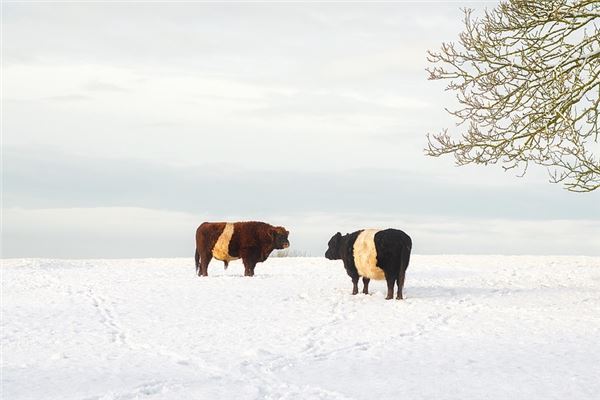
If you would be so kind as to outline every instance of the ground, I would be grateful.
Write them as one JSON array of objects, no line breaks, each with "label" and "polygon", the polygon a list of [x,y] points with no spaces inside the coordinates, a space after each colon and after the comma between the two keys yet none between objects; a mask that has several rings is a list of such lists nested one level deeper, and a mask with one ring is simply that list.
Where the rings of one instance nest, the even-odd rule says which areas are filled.
[{"label": "ground", "polygon": [[340,263],[319,258],[273,258],[257,266],[255,278],[244,278],[241,262],[233,262],[225,272],[220,261],[211,263],[208,278],[196,278],[192,259],[80,260],[7,259],[2,261],[2,399],[342,399],[499,399],[599,399],[600,390],[600,257],[413,256],[407,275],[404,300],[385,300],[385,282],[371,282],[371,295],[350,295],[352,284]]}]

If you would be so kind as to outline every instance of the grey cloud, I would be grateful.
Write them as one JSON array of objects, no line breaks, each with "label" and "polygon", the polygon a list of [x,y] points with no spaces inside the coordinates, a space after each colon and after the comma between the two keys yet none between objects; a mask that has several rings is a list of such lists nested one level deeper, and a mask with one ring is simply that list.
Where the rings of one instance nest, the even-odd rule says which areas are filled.
[{"label": "grey cloud", "polygon": [[95,92],[127,92],[131,90],[112,83],[103,82],[99,81],[89,81],[84,87],[85,90]]},{"label": "grey cloud", "polygon": [[76,102],[92,100],[93,99],[91,96],[78,94],[71,94],[67,95],[64,95],[50,96],[43,99],[46,100],[62,102]]},{"label": "grey cloud", "polygon": [[394,106],[384,102],[359,96],[350,95],[352,94],[324,91],[320,92],[302,92],[288,95],[282,94],[274,94],[265,100],[265,106],[260,106],[248,113],[271,116],[272,115],[292,114],[300,116],[304,115],[334,117],[341,115],[370,115],[388,117],[402,109],[418,109],[423,107],[421,100],[409,98],[404,99],[405,103]]},{"label": "grey cloud", "polygon": [[169,121],[155,121],[157,122],[153,122],[143,123],[138,125],[139,127],[160,128],[172,128],[181,127],[185,125],[179,122]]},{"label": "grey cloud", "polygon": [[128,159],[98,159],[71,157],[60,154],[29,154],[10,149],[5,152],[5,206],[31,208],[128,206],[206,214],[234,213],[239,215],[260,213],[296,215],[306,212],[339,213],[349,212],[369,214],[378,213],[429,216],[547,219],[600,219],[597,194],[579,195],[557,190],[554,186],[522,184],[509,187],[488,187],[460,184],[418,173],[399,170],[362,169],[358,170],[311,172],[289,171],[277,164],[267,171],[225,164],[188,168]]},{"label": "grey cloud", "polygon": [[337,214],[304,213],[292,216],[270,214],[266,211],[242,215],[233,213],[215,214],[185,213],[127,207],[96,208],[6,209],[4,215],[4,237],[3,256],[8,257],[100,257],[162,257],[185,256],[192,269],[193,239],[194,231],[200,222],[208,220],[222,220],[259,219],[286,226],[289,230],[293,250],[322,256],[328,240],[336,231],[349,232],[366,227],[398,227],[409,233],[413,239],[413,253],[418,254],[542,254],[600,255],[600,220],[553,220],[458,218],[388,214],[345,213]]},{"label": "grey cloud", "polygon": [[[366,4],[326,5],[304,4],[194,4],[180,5],[154,4],[150,7],[139,4],[119,4],[118,9],[113,5],[90,3],[83,5],[72,4],[32,5],[6,4],[5,23],[8,40],[4,53],[9,59],[47,63],[68,62],[118,66],[147,65],[220,73],[233,73],[251,79],[279,81],[299,80],[316,87],[332,83],[340,71],[324,71],[337,61],[369,64],[354,79],[384,82],[402,71],[404,64],[415,68],[412,54],[404,54],[405,43],[439,43],[439,30],[417,29],[414,16],[423,15],[423,10],[407,4],[370,5]],[[426,6],[426,14],[442,18],[457,14],[458,5],[438,6]],[[384,62],[385,68],[379,68],[371,62],[392,49],[406,58],[404,62]],[[444,27],[448,32],[457,33],[452,27]]]}]

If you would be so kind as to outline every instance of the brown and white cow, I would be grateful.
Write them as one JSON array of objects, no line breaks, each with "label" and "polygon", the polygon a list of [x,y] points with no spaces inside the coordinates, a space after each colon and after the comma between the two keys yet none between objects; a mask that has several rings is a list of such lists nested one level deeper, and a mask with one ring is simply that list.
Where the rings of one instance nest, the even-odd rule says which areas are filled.
[{"label": "brown and white cow", "polygon": [[198,276],[207,276],[208,265],[213,257],[224,262],[226,269],[230,260],[242,259],[245,269],[245,276],[253,276],[255,267],[258,262],[264,262],[274,249],[283,249],[289,247],[288,237],[289,233],[285,228],[273,226],[263,222],[251,221],[230,223],[224,222],[205,222],[198,227],[196,233],[196,242],[195,263]]}]

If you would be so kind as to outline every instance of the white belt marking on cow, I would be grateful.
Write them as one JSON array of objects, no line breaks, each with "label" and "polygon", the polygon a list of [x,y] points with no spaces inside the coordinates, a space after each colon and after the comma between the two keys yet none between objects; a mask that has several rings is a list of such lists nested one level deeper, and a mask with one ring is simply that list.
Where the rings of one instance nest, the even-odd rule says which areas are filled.
[{"label": "white belt marking on cow", "polygon": [[240,257],[234,257],[230,256],[228,252],[229,246],[230,241],[234,232],[234,223],[226,223],[225,227],[212,250],[213,257],[221,261],[227,261],[236,260]]},{"label": "white belt marking on cow", "polygon": [[377,266],[377,251],[375,246],[374,237],[379,230],[375,229],[366,229],[359,234],[353,246],[353,254],[356,267],[360,276],[366,277],[372,279],[381,280],[385,279],[384,271]]}]

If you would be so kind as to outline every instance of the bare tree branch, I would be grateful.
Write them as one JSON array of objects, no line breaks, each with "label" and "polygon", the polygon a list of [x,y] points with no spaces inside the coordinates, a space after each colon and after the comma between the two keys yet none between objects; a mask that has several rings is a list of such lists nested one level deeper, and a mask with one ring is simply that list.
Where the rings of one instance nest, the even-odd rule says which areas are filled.
[{"label": "bare tree branch", "polygon": [[463,9],[465,30],[460,34],[458,43],[443,43],[439,52],[428,51],[428,61],[433,65],[427,69],[430,80],[446,80],[448,84],[446,90],[455,92],[460,108],[447,111],[457,119],[457,126],[464,127],[463,133],[456,140],[445,130],[438,134],[428,135],[426,154],[437,157],[446,154],[454,154],[457,165],[476,164],[501,164],[505,170],[517,168],[524,175],[530,162],[547,167],[551,182],[562,183],[568,190],[578,192],[594,191],[600,187],[600,145],[598,141],[600,100],[600,1],[582,0],[511,0],[503,2],[493,10],[486,10],[481,18],[474,18],[472,9]]}]

